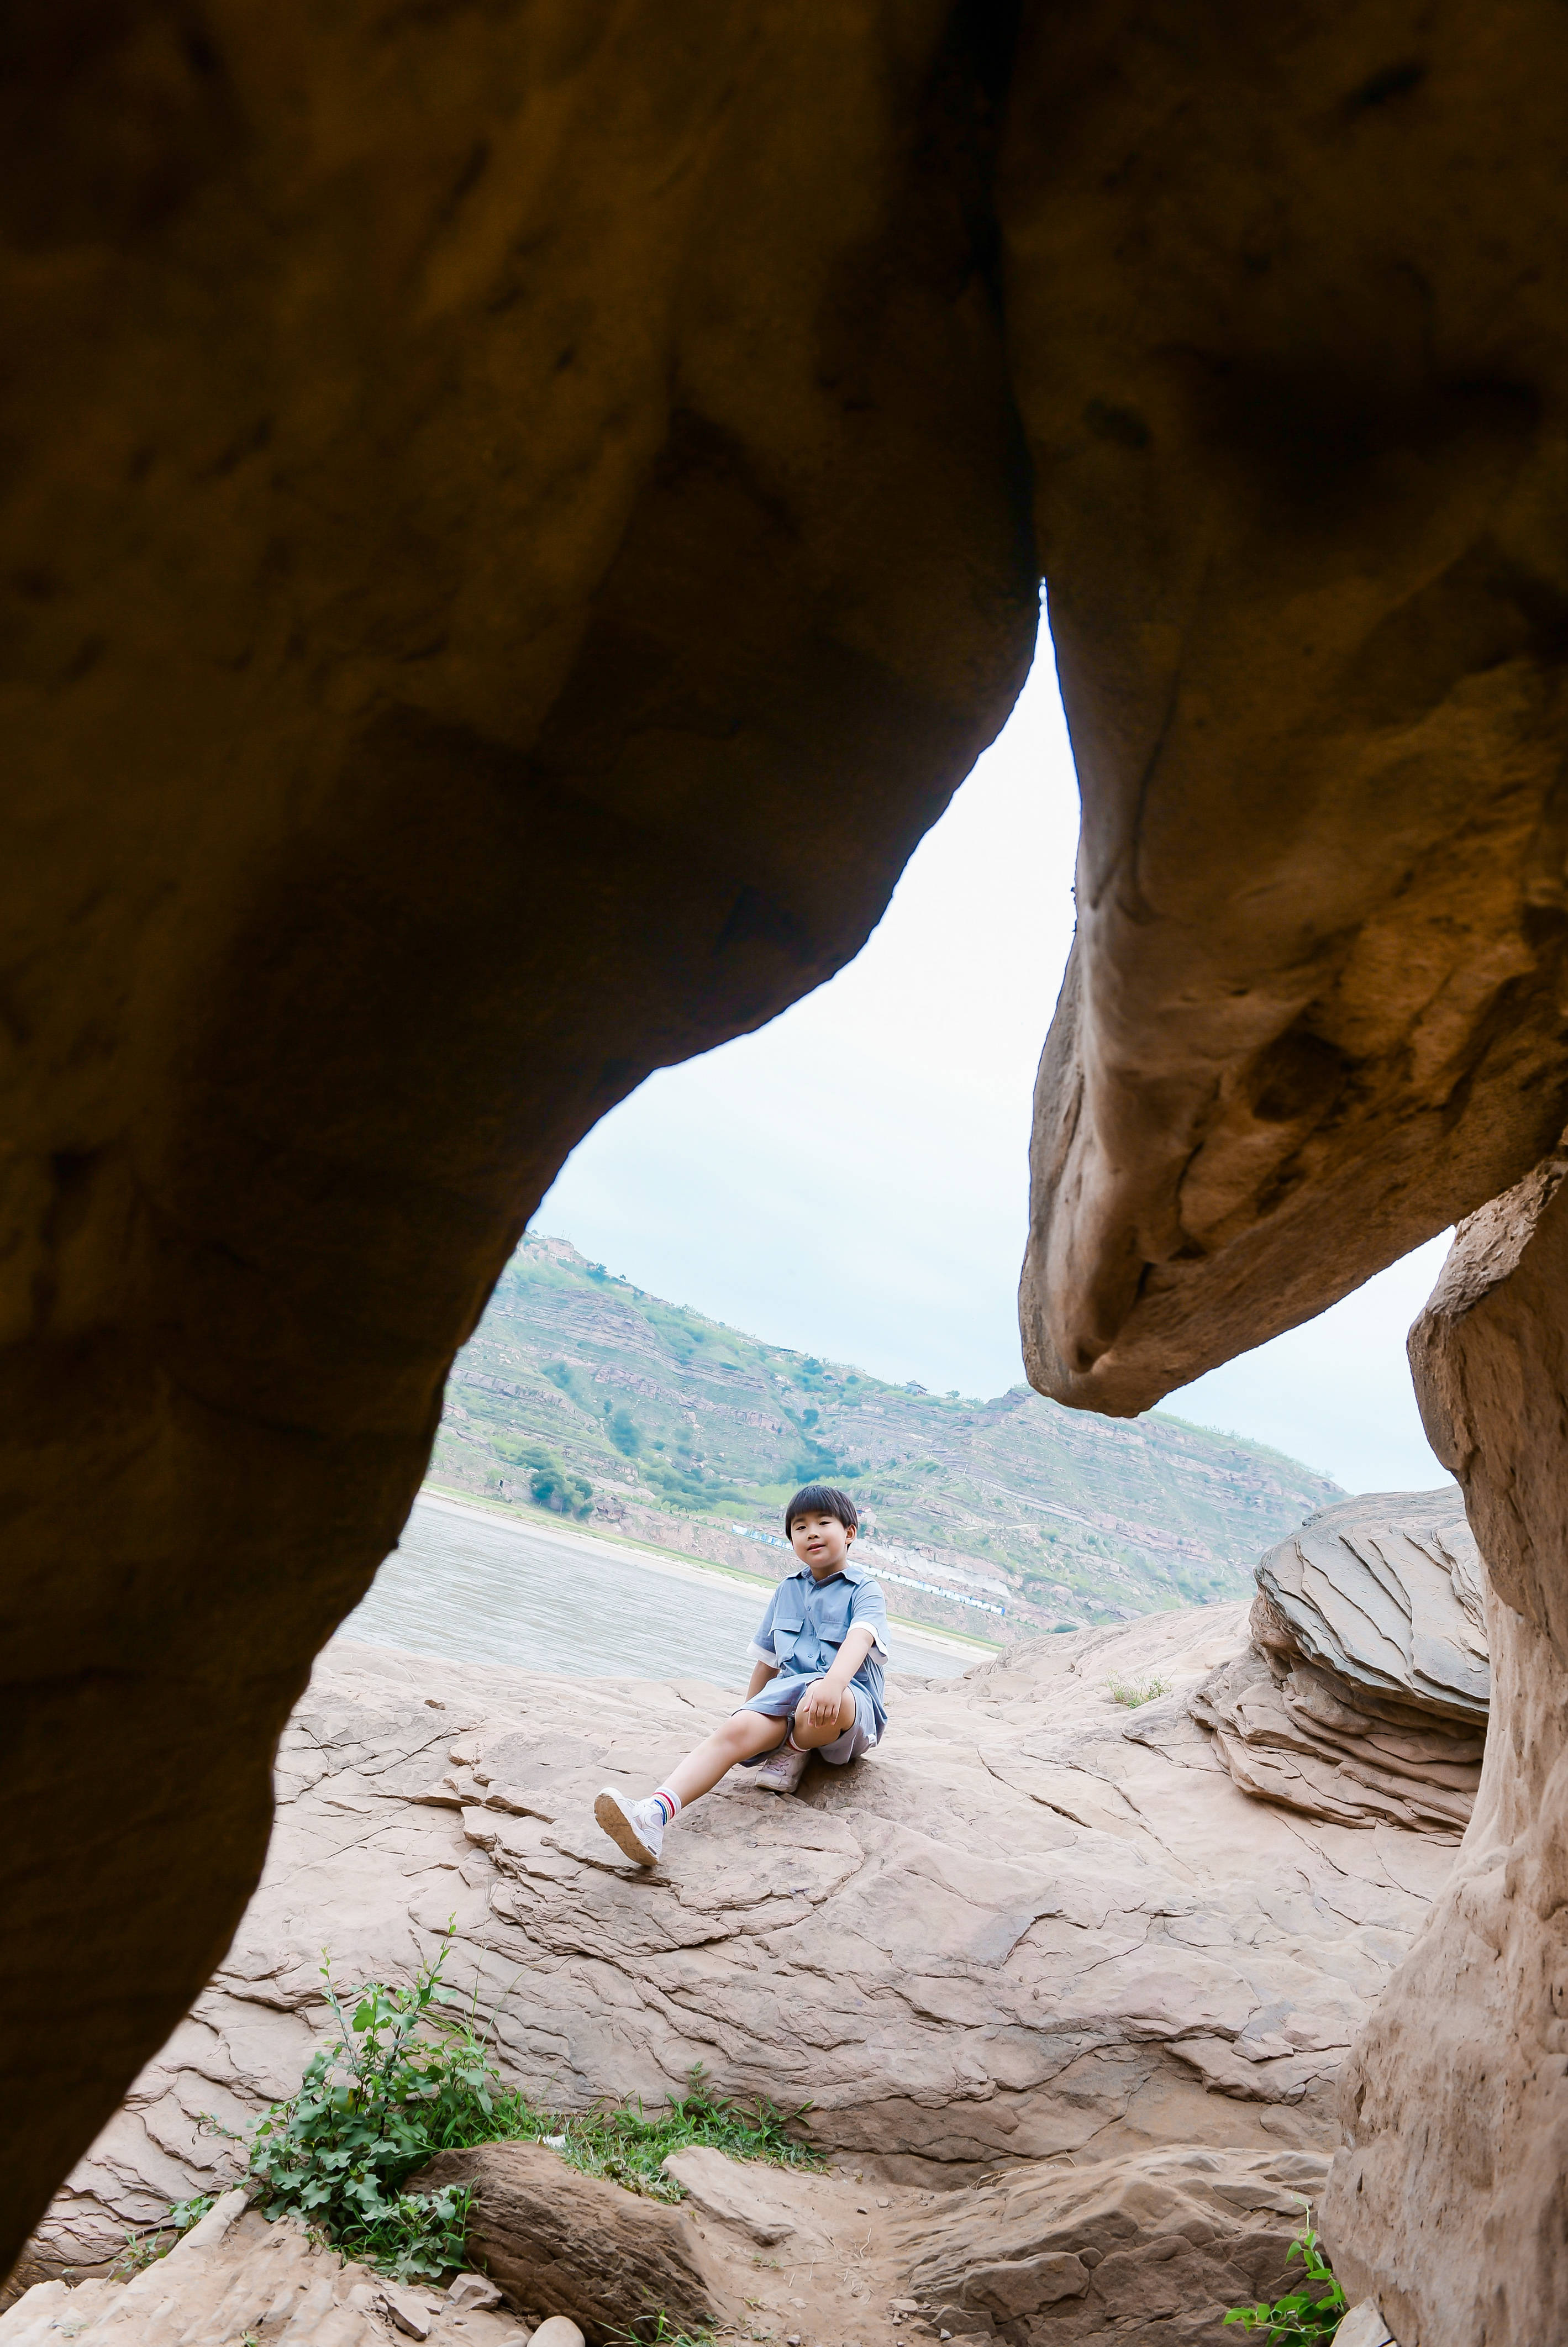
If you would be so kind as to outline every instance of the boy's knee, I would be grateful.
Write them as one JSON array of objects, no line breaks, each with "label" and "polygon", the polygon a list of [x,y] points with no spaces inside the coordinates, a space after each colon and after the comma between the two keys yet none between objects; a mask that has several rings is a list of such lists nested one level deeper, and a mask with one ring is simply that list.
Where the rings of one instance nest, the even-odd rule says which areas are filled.
[{"label": "boy's knee", "polygon": [[749,1757],[758,1747],[758,1722],[763,1719],[768,1727],[776,1730],[775,1741],[783,1738],[786,1724],[782,1720],[777,1721],[748,1709],[742,1709],[733,1715],[716,1733],[724,1747],[739,1757]]}]

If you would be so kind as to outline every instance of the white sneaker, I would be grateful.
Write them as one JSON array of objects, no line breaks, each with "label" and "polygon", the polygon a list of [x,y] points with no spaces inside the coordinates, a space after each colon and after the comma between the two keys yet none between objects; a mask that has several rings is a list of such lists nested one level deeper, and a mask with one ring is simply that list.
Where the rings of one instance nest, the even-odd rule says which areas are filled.
[{"label": "white sneaker", "polygon": [[761,1788],[779,1793],[793,1793],[797,1790],[810,1757],[809,1752],[797,1749],[787,1737],[784,1744],[775,1749],[753,1772],[753,1782]]},{"label": "white sneaker", "polygon": [[630,1802],[614,1788],[606,1788],[598,1794],[593,1809],[597,1822],[624,1853],[641,1866],[652,1867],[660,1859],[666,1821],[663,1805],[652,1798]]}]

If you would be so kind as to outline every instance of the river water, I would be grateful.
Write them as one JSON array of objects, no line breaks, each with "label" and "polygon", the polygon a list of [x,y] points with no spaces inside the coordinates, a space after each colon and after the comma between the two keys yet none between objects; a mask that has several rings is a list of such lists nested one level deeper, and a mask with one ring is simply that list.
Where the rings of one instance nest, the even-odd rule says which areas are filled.
[{"label": "river water", "polygon": [[[569,1676],[691,1676],[727,1688],[744,1688],[752,1665],[745,1651],[761,1621],[768,1593],[694,1569],[642,1558],[612,1543],[534,1523],[495,1518],[424,1495],[416,1501],[398,1548],[383,1565],[368,1596],[343,1625],[342,1636],[407,1652]],[[929,1676],[954,1676],[979,1658],[895,1631],[890,1634],[893,1668]]]}]

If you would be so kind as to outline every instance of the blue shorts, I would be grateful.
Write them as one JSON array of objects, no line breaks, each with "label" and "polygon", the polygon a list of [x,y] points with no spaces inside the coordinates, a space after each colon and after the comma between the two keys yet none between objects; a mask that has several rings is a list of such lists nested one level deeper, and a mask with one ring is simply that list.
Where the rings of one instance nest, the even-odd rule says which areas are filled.
[{"label": "blue shorts", "polygon": [[[814,1747],[817,1757],[831,1765],[844,1765],[874,1747],[880,1740],[870,1695],[864,1686],[852,1681],[848,1691],[855,1701],[856,1717],[852,1725],[829,1745]],[[807,1692],[820,1682],[820,1675],[786,1676],[781,1673],[740,1708],[756,1711],[767,1717],[788,1718],[793,1727],[794,1714]],[[772,1754],[765,1752],[741,1760],[741,1767],[757,1767]]]}]

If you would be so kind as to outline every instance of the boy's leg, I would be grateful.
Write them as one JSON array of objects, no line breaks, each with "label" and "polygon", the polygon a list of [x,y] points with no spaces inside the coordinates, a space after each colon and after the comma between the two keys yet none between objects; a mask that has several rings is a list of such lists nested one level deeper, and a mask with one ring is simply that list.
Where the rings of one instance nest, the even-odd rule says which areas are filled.
[{"label": "boy's leg", "polygon": [[795,1712],[793,1727],[793,1739],[797,1748],[803,1750],[818,1749],[835,1741],[856,1722],[857,1712],[853,1689],[845,1688],[837,1712],[825,1723],[809,1724],[804,1717],[804,1704]]},{"label": "boy's leg", "polygon": [[835,1740],[819,1748],[819,1759],[830,1766],[844,1766],[873,1748],[879,1740],[873,1706],[866,1689],[852,1686],[854,1717]]},{"label": "boy's leg", "polygon": [[743,1708],[734,1715],[682,1759],[663,1782],[684,1807],[712,1788],[739,1761],[770,1750],[782,1743],[788,1729],[788,1720]]},{"label": "boy's leg", "polygon": [[768,1751],[782,1742],[787,1730],[786,1719],[743,1708],[685,1758],[652,1796],[643,1800],[629,1800],[618,1788],[607,1788],[595,1799],[594,1812],[598,1824],[636,1863],[651,1866],[658,1862],[666,1825],[680,1809],[712,1788],[736,1762]]}]

